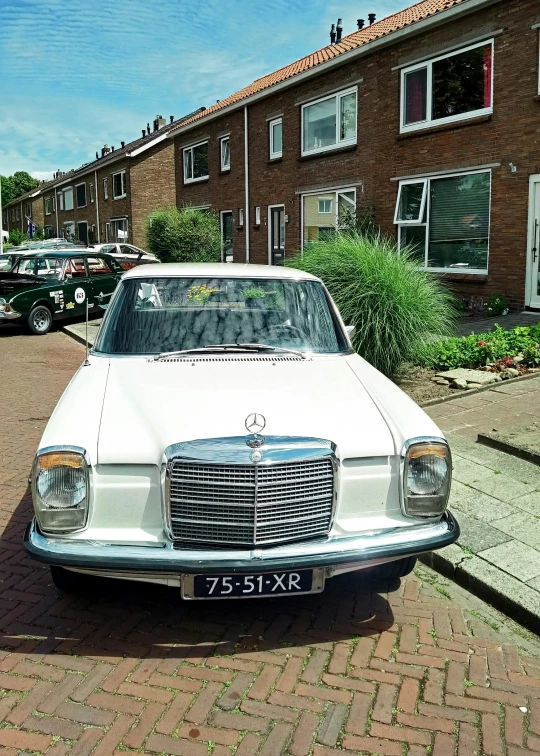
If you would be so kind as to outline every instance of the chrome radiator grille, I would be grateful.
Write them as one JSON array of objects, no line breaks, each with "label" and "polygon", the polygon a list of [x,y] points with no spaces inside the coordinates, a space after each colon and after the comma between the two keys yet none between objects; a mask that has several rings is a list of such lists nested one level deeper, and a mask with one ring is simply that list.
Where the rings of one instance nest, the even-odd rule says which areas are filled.
[{"label": "chrome radiator grille", "polygon": [[334,471],[332,459],[327,457],[270,465],[238,464],[218,464],[172,458],[169,468],[168,501],[171,534],[175,540],[214,544],[260,545],[305,539],[328,534],[331,526],[334,501]]}]

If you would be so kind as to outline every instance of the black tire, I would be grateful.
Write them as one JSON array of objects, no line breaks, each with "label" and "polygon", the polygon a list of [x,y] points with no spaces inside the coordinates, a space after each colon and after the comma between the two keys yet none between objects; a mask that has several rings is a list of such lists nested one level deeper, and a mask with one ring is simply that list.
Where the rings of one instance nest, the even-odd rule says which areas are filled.
[{"label": "black tire", "polygon": [[52,579],[56,587],[65,592],[75,592],[80,590],[84,587],[85,577],[75,572],[70,571],[58,566],[52,566],[51,564],[50,569]]},{"label": "black tire", "polygon": [[416,557],[408,557],[403,559],[390,562],[374,567],[371,575],[375,580],[382,581],[391,581],[399,579],[410,574],[414,568],[417,560]]},{"label": "black tire", "polygon": [[50,331],[53,321],[53,314],[49,308],[45,305],[36,305],[30,312],[27,323],[30,331],[36,335],[44,335]]}]

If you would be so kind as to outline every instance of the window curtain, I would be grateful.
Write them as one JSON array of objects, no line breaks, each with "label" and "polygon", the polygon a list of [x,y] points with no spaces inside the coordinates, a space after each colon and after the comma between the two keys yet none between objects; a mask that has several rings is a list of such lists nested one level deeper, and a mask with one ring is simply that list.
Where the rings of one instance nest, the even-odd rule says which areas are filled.
[{"label": "window curtain", "polygon": [[427,69],[422,69],[414,72],[407,75],[407,79],[406,96],[407,100],[406,107],[406,123],[408,124],[420,122],[426,119]]},{"label": "window curtain", "polygon": [[483,106],[486,108],[491,107],[491,91],[492,69],[492,47],[490,45],[484,49],[483,71],[484,75],[484,93]]}]

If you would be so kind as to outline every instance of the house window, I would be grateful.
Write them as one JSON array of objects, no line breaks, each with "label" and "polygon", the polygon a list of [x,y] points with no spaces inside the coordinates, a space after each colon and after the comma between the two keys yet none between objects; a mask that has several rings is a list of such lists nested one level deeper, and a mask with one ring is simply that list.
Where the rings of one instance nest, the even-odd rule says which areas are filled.
[{"label": "house window", "polygon": [[89,186],[90,203],[94,203],[95,199],[94,188],[94,184],[91,183]]},{"label": "house window", "polygon": [[54,231],[53,226],[48,225],[44,225],[44,238],[47,239],[53,238],[54,234]]},{"label": "house window", "polygon": [[255,225],[260,225],[261,221],[261,210],[260,206],[256,206],[255,209]]},{"label": "house window", "polygon": [[338,147],[357,144],[357,90],[355,87],[302,106],[302,155],[327,151]]},{"label": "house window", "polygon": [[25,206],[25,213],[26,217],[31,217],[31,206],[28,202]]},{"label": "house window", "polygon": [[64,208],[64,203],[63,196],[62,192],[58,192],[58,208],[61,212]]},{"label": "house window", "polygon": [[73,210],[73,189],[74,188],[70,187],[62,190],[63,202],[63,209],[66,211]]},{"label": "house window", "polygon": [[20,219],[20,210],[18,206],[15,211],[15,217],[16,221],[19,221]]},{"label": "house window", "polygon": [[113,199],[120,199],[126,196],[126,171],[121,171],[116,173],[112,174],[113,188]]},{"label": "house window", "polygon": [[282,157],[282,118],[278,118],[269,122],[269,131],[270,159],[277,159]]},{"label": "house window", "polygon": [[64,238],[69,241],[74,240],[75,234],[75,224],[72,220],[68,222],[64,222]]},{"label": "house window", "polygon": [[326,198],[322,198],[318,198],[318,210],[319,214],[330,214],[332,211],[332,197]]},{"label": "house window", "polygon": [[103,181],[103,191],[104,199],[107,200],[108,198],[108,178],[104,178]]},{"label": "house window", "polygon": [[322,192],[302,195],[302,246],[332,237],[340,227],[356,215],[356,188],[344,188],[336,191]]},{"label": "house window", "polygon": [[230,171],[230,140],[228,136],[221,138],[220,143],[220,147],[221,171]]},{"label": "house window", "polygon": [[81,208],[86,206],[86,183],[83,183],[76,186],[76,194],[77,208]]},{"label": "house window", "polygon": [[491,171],[458,174],[449,176],[400,182],[395,213],[395,222],[398,226],[400,248],[410,247],[424,268],[441,272],[473,273],[486,274],[488,267],[490,212]]},{"label": "house window", "polygon": [[128,220],[125,216],[124,218],[111,219],[110,226],[110,235],[107,241],[122,242],[126,242],[128,238]]},{"label": "house window", "polygon": [[208,179],[209,175],[208,162],[208,141],[183,149],[183,159],[184,183],[188,183]]},{"label": "house window", "polygon": [[238,226],[243,228],[244,224],[244,212],[243,208],[239,208],[238,211]]},{"label": "house window", "polygon": [[52,196],[47,196],[49,197],[45,197],[44,204],[45,211],[45,215],[50,215],[52,211]]},{"label": "house window", "polygon": [[457,51],[405,69],[401,72],[401,131],[405,132],[440,124],[448,123],[492,112],[493,65],[493,41],[489,41]]}]

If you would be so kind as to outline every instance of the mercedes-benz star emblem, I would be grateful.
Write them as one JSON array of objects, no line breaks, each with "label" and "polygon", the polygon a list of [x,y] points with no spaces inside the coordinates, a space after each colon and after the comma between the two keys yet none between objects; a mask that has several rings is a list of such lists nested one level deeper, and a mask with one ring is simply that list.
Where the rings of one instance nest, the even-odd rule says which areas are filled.
[{"label": "mercedes-benz star emblem", "polygon": [[266,423],[265,417],[261,414],[257,413],[252,413],[246,418],[245,425],[247,430],[255,435],[260,434],[264,430]]}]

